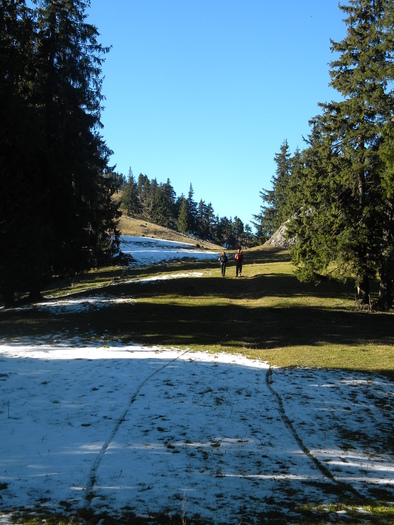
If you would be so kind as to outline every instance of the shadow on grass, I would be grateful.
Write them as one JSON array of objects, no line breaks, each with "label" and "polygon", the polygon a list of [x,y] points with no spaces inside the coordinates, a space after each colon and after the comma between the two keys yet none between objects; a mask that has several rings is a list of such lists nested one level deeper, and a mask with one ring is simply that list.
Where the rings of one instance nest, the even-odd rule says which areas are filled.
[{"label": "shadow on grass", "polygon": [[[325,283],[320,287],[300,284],[294,277],[283,275],[261,275],[250,279],[194,278],[178,279],[141,283],[121,284],[104,289],[113,296],[135,297],[138,302],[114,304],[106,308],[90,308],[79,313],[57,314],[55,305],[51,310],[3,311],[0,320],[0,332],[4,335],[15,335],[19,332],[29,336],[40,336],[49,333],[63,333],[66,329],[71,337],[87,337],[94,332],[99,337],[105,337],[126,343],[135,342],[147,344],[178,345],[223,345],[236,348],[265,349],[304,345],[311,346],[327,344],[359,345],[364,343],[394,345],[393,316],[385,313],[372,314],[349,309],[307,306],[304,300],[311,296],[330,297],[349,299],[350,289],[335,283]],[[297,304],[284,302],[282,307],[259,306],[255,301],[264,297],[299,297]],[[249,299],[247,303],[236,304],[232,300]],[[100,290],[96,292],[90,292],[89,296],[104,293]]]},{"label": "shadow on grass", "polygon": [[339,312],[317,308],[298,307],[280,308],[252,308],[236,305],[210,306],[138,303],[132,308],[122,306],[117,308],[116,319],[113,324],[117,326],[117,336],[125,342],[135,340],[150,344],[179,345],[189,344],[198,345],[222,345],[255,349],[267,349],[290,346],[332,344],[357,345],[362,343],[385,344],[394,344],[394,337],[391,324],[392,318],[385,315],[374,316],[356,312]]},{"label": "shadow on grass", "polygon": [[[226,274],[227,278],[215,277],[202,279],[190,277],[186,278],[164,280],[160,282],[146,282],[140,290],[136,286],[132,291],[133,296],[152,296],[161,297],[174,294],[193,297],[201,296],[205,297],[209,296],[233,300],[240,300],[244,299],[257,300],[266,297],[300,297],[300,301],[305,297],[312,297],[330,298],[335,297],[345,299],[352,299],[354,295],[354,289],[352,285],[346,285],[332,281],[323,282],[317,286],[312,283],[300,283],[295,276],[283,274],[266,274],[249,277],[235,278],[232,271]],[[123,293],[130,293],[130,289],[124,289]]]}]

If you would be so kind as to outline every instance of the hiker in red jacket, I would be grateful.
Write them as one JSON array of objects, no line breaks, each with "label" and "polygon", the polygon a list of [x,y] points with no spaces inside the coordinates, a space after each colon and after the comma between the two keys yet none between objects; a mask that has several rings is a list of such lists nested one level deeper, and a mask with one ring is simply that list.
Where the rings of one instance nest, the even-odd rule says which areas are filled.
[{"label": "hiker in red jacket", "polygon": [[244,258],[243,252],[241,249],[241,247],[238,247],[237,253],[235,255],[236,273],[236,277],[241,277],[242,271],[242,265]]}]

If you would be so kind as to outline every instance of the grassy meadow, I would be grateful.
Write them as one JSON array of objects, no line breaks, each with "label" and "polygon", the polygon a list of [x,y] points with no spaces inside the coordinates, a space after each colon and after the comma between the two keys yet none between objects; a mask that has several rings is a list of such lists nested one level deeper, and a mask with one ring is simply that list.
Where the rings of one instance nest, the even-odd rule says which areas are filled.
[{"label": "grassy meadow", "polygon": [[[236,279],[234,261],[230,259],[226,277],[222,279],[218,263],[181,261],[164,265],[134,269],[114,266],[93,271],[76,279],[71,287],[56,283],[43,294],[48,298],[92,296],[105,292],[116,298],[132,297],[136,301],[116,304],[109,308],[54,317],[44,310],[22,309],[3,311],[0,321],[0,331],[4,337],[58,337],[62,332],[88,343],[93,337],[109,345],[113,343],[159,345],[209,351],[237,353],[269,362],[272,366],[340,368],[394,374],[394,313],[360,311],[355,308],[353,283],[345,284],[327,280],[318,285],[311,283],[300,283],[297,279],[287,251],[261,247],[245,251],[245,263],[242,277]],[[159,279],[166,275],[179,278]]]}]

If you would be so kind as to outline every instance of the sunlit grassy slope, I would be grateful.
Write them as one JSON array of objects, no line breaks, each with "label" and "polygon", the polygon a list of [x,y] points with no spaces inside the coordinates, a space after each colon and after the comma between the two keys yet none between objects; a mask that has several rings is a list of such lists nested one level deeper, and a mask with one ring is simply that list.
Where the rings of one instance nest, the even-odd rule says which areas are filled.
[{"label": "sunlit grassy slope", "polygon": [[119,226],[122,235],[129,236],[139,236],[150,237],[188,243],[207,249],[212,249],[217,250],[221,248],[209,242],[194,238],[149,222],[141,219],[136,219],[123,214],[120,219]]}]

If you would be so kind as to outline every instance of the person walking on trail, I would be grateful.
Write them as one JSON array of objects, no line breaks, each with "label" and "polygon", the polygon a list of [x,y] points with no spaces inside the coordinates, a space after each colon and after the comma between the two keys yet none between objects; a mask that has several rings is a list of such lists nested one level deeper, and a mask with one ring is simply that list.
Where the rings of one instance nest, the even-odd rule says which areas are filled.
[{"label": "person walking on trail", "polygon": [[235,255],[236,273],[236,277],[241,277],[242,273],[242,266],[244,258],[243,252],[241,248],[242,247],[238,247],[237,253]]},{"label": "person walking on trail", "polygon": [[228,259],[226,253],[223,251],[220,256],[218,260],[219,260],[221,267],[221,271],[222,277],[225,277],[226,268],[228,261]]}]

